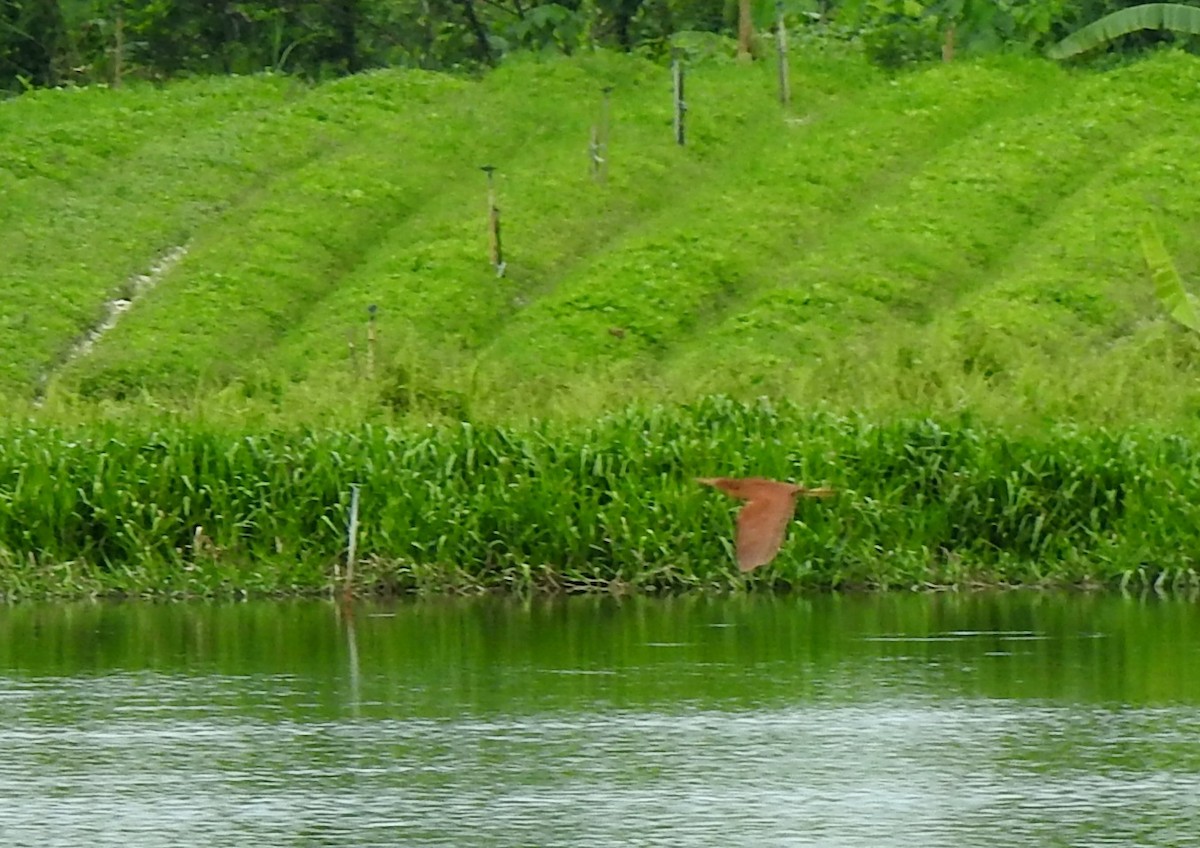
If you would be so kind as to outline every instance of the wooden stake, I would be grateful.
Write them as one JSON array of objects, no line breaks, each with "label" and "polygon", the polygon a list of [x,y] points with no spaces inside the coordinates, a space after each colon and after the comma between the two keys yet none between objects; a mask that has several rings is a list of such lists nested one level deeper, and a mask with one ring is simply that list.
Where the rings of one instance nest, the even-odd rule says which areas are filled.
[{"label": "wooden stake", "polygon": [[955,28],[953,22],[946,29],[942,46],[942,57],[944,62],[948,62],[953,61],[955,45]]},{"label": "wooden stake", "polygon": [[489,235],[489,258],[499,277],[504,275],[505,266],[503,260],[500,233],[500,211],[496,203],[493,174],[496,169],[494,165],[486,165],[480,167],[487,174],[488,186],[488,193],[487,197],[488,207]]},{"label": "wooden stake", "polygon": [[503,258],[501,235],[501,216],[498,206],[493,206],[492,211],[492,240],[494,244],[494,252],[496,276],[499,278],[504,276],[506,268],[506,264]]},{"label": "wooden stake", "polygon": [[779,70],[779,93],[781,104],[787,106],[790,102],[790,92],[789,69],[787,50],[787,35],[785,21],[783,0],[776,0],[777,22],[777,39]]},{"label": "wooden stake", "polygon": [[124,39],[123,30],[123,10],[124,4],[123,0],[119,0],[116,4],[116,15],[114,36],[115,40],[114,49],[113,82],[113,88],[121,87]]},{"label": "wooden stake", "polygon": [[685,124],[684,120],[687,107],[684,97],[684,68],[681,60],[677,57],[673,59],[672,66],[675,105],[674,124],[675,138],[678,145],[683,146],[685,142]]},{"label": "wooden stake", "polygon": [[751,14],[751,0],[739,0],[738,48],[737,52],[738,58],[744,60],[752,58],[752,50],[753,24]]},{"label": "wooden stake", "polygon": [[377,344],[376,318],[377,304],[369,304],[368,309],[369,315],[367,333],[367,370],[368,378],[373,378],[375,371],[376,352]]},{"label": "wooden stake", "polygon": [[348,541],[345,579],[343,589],[343,595],[348,598],[353,592],[354,577],[357,554],[357,538],[360,491],[360,485],[355,483],[350,485],[352,490],[348,533]]},{"label": "wooden stake", "polygon": [[594,125],[591,129],[589,145],[589,155],[592,177],[599,182],[599,167],[601,159],[599,151],[599,132],[598,127]]},{"label": "wooden stake", "polygon": [[608,157],[610,118],[610,98],[613,86],[603,86],[602,91],[602,99],[600,117],[596,135],[596,177],[600,183],[606,182],[608,170]]}]

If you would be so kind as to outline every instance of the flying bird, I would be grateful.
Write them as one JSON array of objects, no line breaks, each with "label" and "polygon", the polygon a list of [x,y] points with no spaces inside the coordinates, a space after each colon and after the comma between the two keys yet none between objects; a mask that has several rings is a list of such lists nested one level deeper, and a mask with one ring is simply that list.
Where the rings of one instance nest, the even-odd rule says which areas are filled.
[{"label": "flying bird", "polygon": [[808,488],[803,485],[758,478],[720,478],[697,478],[697,482],[714,487],[730,495],[748,501],[737,516],[736,555],[740,570],[746,572],[768,563],[776,556],[784,540],[788,523],[792,519],[797,497],[825,497],[835,493],[831,488]]}]

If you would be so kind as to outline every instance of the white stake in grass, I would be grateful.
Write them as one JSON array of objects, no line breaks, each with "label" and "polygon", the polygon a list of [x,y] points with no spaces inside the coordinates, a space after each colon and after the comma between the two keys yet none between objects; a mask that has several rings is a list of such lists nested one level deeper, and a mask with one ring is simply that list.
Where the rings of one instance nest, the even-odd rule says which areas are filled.
[{"label": "white stake in grass", "polygon": [[790,95],[789,68],[787,50],[787,34],[785,20],[783,0],[777,0],[776,4],[777,24],[777,38],[779,81],[779,96],[782,105],[787,106],[790,102]]},{"label": "white stake in grass", "polygon": [[348,540],[344,594],[348,596],[352,593],[356,558],[359,502],[360,498],[360,484],[351,484],[352,491],[348,532]]}]

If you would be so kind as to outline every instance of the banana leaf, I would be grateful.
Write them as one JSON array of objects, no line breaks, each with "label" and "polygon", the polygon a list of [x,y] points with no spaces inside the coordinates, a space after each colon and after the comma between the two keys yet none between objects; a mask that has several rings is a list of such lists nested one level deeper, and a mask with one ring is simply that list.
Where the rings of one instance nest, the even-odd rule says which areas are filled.
[{"label": "banana leaf", "polygon": [[1163,243],[1158,231],[1151,224],[1144,224],[1141,229],[1140,235],[1143,254],[1155,286],[1156,295],[1164,308],[1175,321],[1200,333],[1200,314],[1197,310],[1195,299],[1185,290],[1179,274]]},{"label": "banana leaf", "polygon": [[1085,26],[1048,48],[1047,55],[1054,59],[1065,59],[1109,43],[1123,35],[1143,29],[1159,29],[1200,35],[1200,7],[1176,3],[1149,3],[1125,8],[1103,17]]}]

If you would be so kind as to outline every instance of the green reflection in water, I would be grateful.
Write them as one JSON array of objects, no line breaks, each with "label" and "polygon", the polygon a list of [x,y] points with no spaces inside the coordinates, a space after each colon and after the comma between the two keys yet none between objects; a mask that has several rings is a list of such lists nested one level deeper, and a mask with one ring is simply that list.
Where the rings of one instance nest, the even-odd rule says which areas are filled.
[{"label": "green reflection in water", "polygon": [[520,601],[504,598],[416,600],[387,605],[359,605],[345,613],[324,602],[169,605],[119,604],[23,605],[0,608],[0,671],[10,675],[72,677],[146,671],[185,676],[291,676],[308,681],[306,708],[324,716],[403,709],[404,715],[454,715],[464,712],[527,712],[605,708],[759,708],[812,700],[854,701],[906,690],[941,697],[980,697],[1139,705],[1200,702],[1200,606],[1185,599],[1022,593],[784,597],[573,598]]},{"label": "green reflection in water", "polygon": [[1029,845],[1180,845],[1200,830],[1200,606],[1184,600],[1016,593],[1012,594],[732,597],[425,600],[341,610],[329,603],[15,606],[0,611],[0,843],[50,846],[475,845],[790,845],[1024,848]]}]

